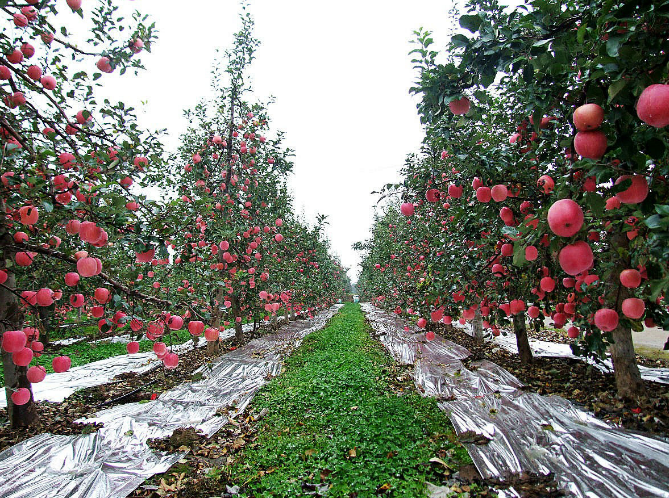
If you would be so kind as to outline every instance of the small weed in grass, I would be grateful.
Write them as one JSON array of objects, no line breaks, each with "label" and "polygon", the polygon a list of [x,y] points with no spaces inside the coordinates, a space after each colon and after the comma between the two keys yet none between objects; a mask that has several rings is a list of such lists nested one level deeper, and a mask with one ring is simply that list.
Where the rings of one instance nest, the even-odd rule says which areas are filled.
[{"label": "small weed in grass", "polygon": [[427,480],[439,481],[437,471],[428,461],[438,453],[450,456],[454,468],[469,461],[466,450],[453,444],[453,430],[445,414],[439,410],[434,400],[422,397],[412,391],[399,395],[391,389],[390,374],[396,366],[380,345],[372,340],[358,304],[347,304],[326,328],[307,337],[301,347],[287,360],[286,371],[260,391],[253,402],[256,410],[269,409],[255,445],[245,450],[231,470],[231,477],[247,496],[299,496],[320,486],[326,489],[328,497],[349,496],[355,492],[359,498],[385,493],[398,497],[423,497]]}]

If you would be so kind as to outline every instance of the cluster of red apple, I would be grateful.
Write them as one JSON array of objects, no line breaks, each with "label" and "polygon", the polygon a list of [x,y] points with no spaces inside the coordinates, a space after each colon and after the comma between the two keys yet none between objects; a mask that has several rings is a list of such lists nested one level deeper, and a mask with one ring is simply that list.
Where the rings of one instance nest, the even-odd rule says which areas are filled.
[{"label": "cluster of red apple", "polygon": [[[573,120],[577,133],[574,139],[574,148],[582,158],[600,160],[607,151],[607,136],[599,129],[604,120],[604,111],[598,104],[585,104],[574,111]],[[581,291],[598,280],[598,275],[587,274],[594,262],[594,255],[588,242],[581,240],[566,244],[558,253],[559,266],[571,277],[563,279],[564,285]],[[669,85],[650,85],[640,95],[637,105],[637,116],[650,126],[661,127],[669,125]],[[571,199],[560,199],[552,204],[548,210],[547,219],[550,230],[559,237],[571,238],[581,231],[584,223],[584,214],[578,203]],[[650,189],[645,174],[624,174],[615,179],[616,185],[629,180],[631,185],[606,201],[607,210],[614,209],[622,204],[636,204],[644,201]],[[511,193],[506,186],[484,187],[477,177],[472,184],[479,202],[502,201]],[[609,308],[600,308],[592,318],[592,322],[602,331],[612,331],[617,327],[619,320],[618,312]],[[623,315],[634,320],[642,318],[646,309],[643,299],[630,297],[624,300],[621,307]],[[559,304],[552,316],[558,326],[562,326],[569,317],[574,317],[576,313],[575,294],[571,294],[568,302]],[[636,288],[641,284],[642,272],[636,269],[625,269],[620,274],[620,285],[630,289]],[[544,267],[543,274],[535,292],[540,299],[555,289],[556,283]],[[464,98],[450,102],[449,107],[455,115],[469,112],[469,100]],[[509,314],[514,314],[526,309],[523,301],[515,300],[499,307]],[[547,195],[553,191],[554,181],[547,175],[543,175],[537,182]],[[516,222],[511,209],[504,207],[499,213],[506,225],[515,226]],[[414,215],[416,206],[409,201],[400,205],[400,212],[409,218]],[[462,188],[451,184],[447,190],[451,199],[462,197]],[[428,189],[426,196],[428,202],[435,202],[441,198],[441,193],[435,189]],[[535,246],[527,246],[525,252],[526,260],[536,260],[538,253]],[[499,261],[492,261],[492,273],[499,276],[505,274],[505,269]],[[513,243],[503,243],[501,247],[501,256],[513,256]],[[593,176],[584,182],[584,191],[596,191],[596,182]],[[541,312],[537,306],[530,306],[527,313],[533,318],[537,318]],[[567,334],[573,338],[579,335],[578,327],[570,327]],[[463,317],[470,320],[473,316],[473,310],[464,310]],[[425,328],[427,320],[421,317],[418,321],[418,327]],[[432,316],[433,321],[443,321],[443,307],[438,317]],[[545,234],[541,244],[548,246],[549,239]],[[533,219],[530,224],[536,228],[539,220]],[[638,233],[632,230],[627,237],[632,238]],[[386,269],[377,263],[374,267],[381,270]],[[588,234],[590,241],[599,239]]]}]

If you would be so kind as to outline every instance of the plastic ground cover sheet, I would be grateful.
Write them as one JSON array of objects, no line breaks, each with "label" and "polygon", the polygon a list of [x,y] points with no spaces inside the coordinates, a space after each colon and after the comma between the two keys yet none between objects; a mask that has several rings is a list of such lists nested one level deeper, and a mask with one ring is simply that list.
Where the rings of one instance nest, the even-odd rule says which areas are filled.
[{"label": "plastic ground cover sheet", "polygon": [[[565,357],[579,359],[583,360],[583,358],[573,354],[570,345],[537,340],[530,340],[530,345],[534,356],[555,357]],[[669,369],[665,368],[651,368],[640,365],[638,366],[642,379],[667,384],[669,384]],[[506,335],[501,335],[493,338],[494,342],[511,352],[517,353],[516,336],[511,333]],[[613,372],[613,365],[610,358],[600,362],[596,362],[589,360],[595,367],[605,372]],[[471,328],[462,328],[466,332],[471,334]]]},{"label": "plastic ground cover sheet", "polygon": [[[299,345],[305,336],[324,327],[326,323],[340,308],[336,306],[316,315],[313,319],[288,323],[278,332],[255,339],[244,346],[219,358],[215,363],[200,368],[204,380],[192,383],[185,383],[163,394],[152,402],[120,405],[100,412],[84,422],[103,422],[105,427],[94,433],[75,436],[41,434],[14,446],[0,453],[0,498],[42,497],[120,498],[126,496],[150,476],[165,471],[184,454],[165,454],[151,450],[146,443],[148,439],[170,436],[176,428],[194,427],[209,437],[244,410],[258,389],[281,370],[283,358]],[[228,416],[216,414],[223,407],[229,407]]]},{"label": "plastic ground cover sheet", "polygon": [[[398,362],[414,364],[414,382],[426,395],[438,398],[440,408],[447,412],[458,434],[473,432],[489,440],[486,444],[464,443],[482,477],[503,480],[510,475],[525,472],[544,474],[552,473],[562,489],[570,496],[631,498],[646,497],[669,497],[669,442],[629,431],[610,425],[579,409],[566,399],[556,396],[543,396],[521,390],[523,384],[509,372],[487,360],[471,363],[469,370],[459,361],[470,354],[465,348],[437,336],[434,341],[426,342],[424,333],[409,324],[409,332],[403,331],[407,322],[365,303],[363,309],[378,338]],[[517,495],[511,488],[506,494]],[[439,494],[439,488],[433,488],[435,494]]]},{"label": "plastic ground cover sheet", "polygon": [[[106,383],[118,375],[128,372],[143,373],[160,366],[163,362],[150,350],[149,352],[121,355],[112,357],[72,368],[66,372],[55,374],[48,374],[43,381],[32,385],[34,399],[40,401],[61,402],[77,390]],[[202,347],[207,344],[203,336],[195,340],[189,340],[170,349],[174,352],[180,354],[196,347]],[[96,342],[131,342],[130,335],[95,341]],[[235,331],[231,327],[220,334],[222,341],[234,336]],[[7,407],[7,402],[5,396],[0,396],[0,408]],[[253,324],[245,324],[243,328],[245,334],[253,329]],[[71,343],[73,341],[65,340],[63,344]]]}]

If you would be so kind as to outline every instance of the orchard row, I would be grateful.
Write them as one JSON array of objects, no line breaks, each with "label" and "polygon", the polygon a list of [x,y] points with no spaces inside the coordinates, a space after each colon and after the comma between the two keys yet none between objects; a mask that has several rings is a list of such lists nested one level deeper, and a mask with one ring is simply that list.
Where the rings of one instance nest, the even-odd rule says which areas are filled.
[{"label": "orchard row", "polygon": [[[281,145],[282,134],[271,129],[267,106],[245,100],[250,89],[244,77],[258,43],[252,33],[253,21],[247,13],[232,48],[214,65],[216,97],[188,112],[190,123],[176,157],[166,158],[160,142],[161,132],[139,129],[132,107],[96,98],[96,88],[105,82],[105,73],[142,69],[140,55],[156,42],[154,25],[137,12],[127,20],[110,1],[52,0],[19,5],[11,1],[1,8],[5,16],[0,41],[0,96],[3,102],[0,132],[2,151],[0,207],[3,214],[0,232],[0,312],[3,364],[10,419],[14,425],[30,425],[36,417],[30,384],[44,380],[45,368],[30,365],[49,341],[49,332],[72,310],[97,322],[100,335],[130,334],[128,353],[137,353],[142,336],[155,341],[153,350],[167,368],[177,368],[179,355],[171,351],[171,333],[186,327],[194,337],[205,335],[210,353],[216,354],[221,330],[234,325],[238,342],[243,340],[242,322],[277,322],[277,316],[307,316],[343,297],[350,290],[344,267],[330,255],[322,218],[313,228],[294,216],[285,180],[291,169],[291,151]],[[82,26],[57,26],[62,8],[80,13]],[[56,373],[70,368],[69,357],[56,357],[52,366]]]},{"label": "orchard row", "polygon": [[486,1],[470,0],[445,54],[433,50],[431,33],[418,31],[414,62],[420,74],[413,92],[423,97],[417,108],[427,130],[422,153],[407,158],[402,184],[386,187],[385,196],[401,196],[402,202],[388,205],[377,215],[371,239],[356,246],[365,253],[359,290],[379,305],[416,318],[419,326],[430,328],[432,322],[471,322],[478,337],[486,327],[497,336],[502,328],[515,331],[521,362],[531,363],[532,355],[527,338],[527,324],[536,329],[549,325],[565,329],[578,353],[598,355],[611,351],[619,394],[632,397],[643,389],[632,346],[632,331],[658,326],[669,329],[666,295],[669,284],[669,208],[667,128],[669,121],[667,6],[541,1],[508,11]]}]

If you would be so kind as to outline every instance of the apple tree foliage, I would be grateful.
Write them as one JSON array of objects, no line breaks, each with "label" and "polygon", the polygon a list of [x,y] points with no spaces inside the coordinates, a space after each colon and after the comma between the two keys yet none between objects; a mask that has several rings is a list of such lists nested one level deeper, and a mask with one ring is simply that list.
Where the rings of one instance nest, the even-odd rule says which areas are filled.
[{"label": "apple tree foliage", "polygon": [[[131,333],[161,342],[169,331],[189,326],[188,319],[205,321],[213,329],[224,301],[215,296],[217,289],[233,289],[220,298],[248,295],[253,279],[263,283],[263,272],[273,276],[271,303],[308,311],[338,298],[346,284],[345,273],[327,251],[327,241],[317,227],[312,230],[290,216],[290,201],[284,179],[291,166],[277,136],[252,151],[242,151],[243,134],[257,132],[256,144],[268,126],[263,106],[242,104],[243,81],[233,80],[240,90],[231,101],[230,118],[215,118],[231,148],[222,147],[221,160],[214,165],[213,151],[202,152],[205,162],[186,176],[172,176],[163,153],[160,133],[139,128],[133,108],[99,97],[99,87],[111,78],[142,69],[141,56],[156,40],[154,24],[138,12],[126,16],[110,1],[87,2],[72,15],[64,15],[76,1],[29,0],[25,3],[0,1],[3,18],[0,40],[0,205],[3,214],[0,227],[0,316],[3,366],[9,418],[13,426],[31,425],[37,417],[31,389],[31,367],[24,360],[40,353],[49,324],[61,322],[72,310],[97,323],[101,334]],[[281,214],[294,240],[286,257],[307,259],[292,275],[282,277],[280,260],[291,240],[276,241]],[[201,241],[219,243],[229,237],[234,260],[242,262],[233,273],[220,264],[210,245],[203,249]],[[185,136],[181,152],[210,147],[212,126],[201,125],[192,137]],[[256,237],[263,237],[262,259],[252,274],[247,251]],[[237,302],[238,312],[231,317],[252,316],[260,304],[256,288],[250,302]],[[146,186],[164,190],[164,200],[147,199]],[[303,272],[315,279],[303,290],[296,287],[304,283]],[[205,165],[218,175],[216,184],[205,173]],[[256,157],[258,172],[243,170]],[[247,117],[250,111],[257,113],[256,121]],[[177,264],[177,260],[195,263],[191,266]],[[313,264],[324,270],[313,274]]]},{"label": "apple tree foliage", "polygon": [[[424,305],[416,310],[424,315],[449,301],[447,291],[460,287],[465,293],[461,307],[492,308],[486,321],[490,328],[528,312],[531,326],[540,327],[548,317],[559,327],[571,321],[576,330],[575,351],[599,355],[610,347],[619,394],[630,397],[643,390],[631,340],[633,332],[654,324],[669,329],[665,297],[669,280],[667,264],[667,176],[669,168],[666,128],[650,127],[638,117],[635,106],[642,91],[650,85],[667,82],[669,41],[663,35],[669,21],[669,4],[653,2],[536,1],[506,9],[494,1],[473,1],[467,3],[467,12],[459,17],[460,32],[452,36],[445,54],[434,50],[430,32],[418,31],[414,56],[419,78],[413,91],[422,97],[417,109],[426,128],[424,154],[405,169],[405,179],[398,191],[416,207],[410,225],[433,250],[424,254],[422,278],[431,283],[410,297]],[[607,138],[605,154],[596,158],[579,157],[574,147],[573,111],[592,102],[605,110],[601,130]],[[548,210],[560,199],[572,199],[582,209],[585,221],[576,233],[567,237],[557,236],[547,222]],[[564,248],[578,242],[587,244],[595,257],[592,267],[569,275],[559,260]],[[648,194],[640,203],[621,203],[619,196],[632,185],[623,175],[640,175],[648,183]],[[376,287],[370,273],[384,260],[366,262],[362,278],[371,294],[384,294],[393,286]],[[642,299],[646,310],[641,318],[628,318],[621,304],[633,296]],[[620,274],[625,268],[638,270],[643,280],[638,288],[622,286]],[[497,185],[506,187],[508,196],[498,202],[478,187],[491,188]],[[612,310],[619,320],[605,323],[593,317],[600,309]],[[471,105],[463,114],[454,114],[463,95]],[[449,194],[448,185],[465,187],[461,198]],[[431,188],[438,190],[439,202],[431,202],[425,198]],[[367,245],[375,247],[387,243],[374,239]],[[546,284],[547,277],[555,282],[554,288]],[[514,319],[514,327],[526,320]]]}]

